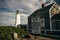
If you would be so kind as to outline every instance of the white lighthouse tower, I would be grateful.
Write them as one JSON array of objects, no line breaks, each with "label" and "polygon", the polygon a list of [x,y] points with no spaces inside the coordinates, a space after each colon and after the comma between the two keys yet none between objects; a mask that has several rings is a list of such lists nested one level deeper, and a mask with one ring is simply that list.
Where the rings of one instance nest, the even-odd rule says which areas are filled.
[{"label": "white lighthouse tower", "polygon": [[16,15],[15,23],[16,27],[21,24],[20,19],[20,12],[21,11],[17,10]]}]

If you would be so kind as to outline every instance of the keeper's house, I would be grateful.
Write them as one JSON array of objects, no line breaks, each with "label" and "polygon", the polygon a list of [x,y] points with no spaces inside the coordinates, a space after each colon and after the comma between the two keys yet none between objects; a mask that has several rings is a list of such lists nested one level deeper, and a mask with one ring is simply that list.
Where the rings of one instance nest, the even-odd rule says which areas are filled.
[{"label": "keeper's house", "polygon": [[37,34],[42,34],[46,35],[49,34],[53,34],[58,35],[58,32],[60,35],[60,12],[57,4],[56,3],[52,3],[49,5],[47,7],[45,3],[43,3],[42,6],[42,8],[35,11],[28,17],[28,33]]}]

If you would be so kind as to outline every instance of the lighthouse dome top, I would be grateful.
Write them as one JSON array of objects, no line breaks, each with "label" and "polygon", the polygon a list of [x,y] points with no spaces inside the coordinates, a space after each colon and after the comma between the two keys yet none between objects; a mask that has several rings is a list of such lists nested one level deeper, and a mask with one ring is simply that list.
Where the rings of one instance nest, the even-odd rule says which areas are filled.
[{"label": "lighthouse dome top", "polygon": [[18,10],[17,9],[16,14],[19,14],[21,12]]}]

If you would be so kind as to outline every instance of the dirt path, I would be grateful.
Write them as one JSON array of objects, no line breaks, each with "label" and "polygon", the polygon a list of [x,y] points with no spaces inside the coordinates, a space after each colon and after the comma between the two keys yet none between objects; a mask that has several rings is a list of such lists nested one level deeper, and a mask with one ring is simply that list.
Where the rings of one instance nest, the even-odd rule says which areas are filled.
[{"label": "dirt path", "polygon": [[48,38],[46,37],[36,36],[36,38],[34,37],[26,39],[25,38],[19,39],[22,40],[58,40],[56,39]]}]

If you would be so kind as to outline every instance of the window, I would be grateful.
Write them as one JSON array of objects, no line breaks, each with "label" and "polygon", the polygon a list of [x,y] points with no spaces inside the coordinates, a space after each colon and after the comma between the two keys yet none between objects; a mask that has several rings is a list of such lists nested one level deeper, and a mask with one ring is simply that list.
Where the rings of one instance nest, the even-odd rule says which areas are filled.
[{"label": "window", "polygon": [[56,29],[56,22],[54,21],[52,21],[52,29]]},{"label": "window", "polygon": [[52,23],[52,29],[56,29],[60,30],[60,20],[53,20]]},{"label": "window", "polygon": [[45,25],[45,20],[43,19],[41,19],[40,23],[41,27],[44,27]]},{"label": "window", "polygon": [[56,14],[57,13],[55,7],[54,10],[54,14]]},{"label": "window", "polygon": [[33,17],[32,19],[31,17],[31,22],[39,22],[39,17]]}]

